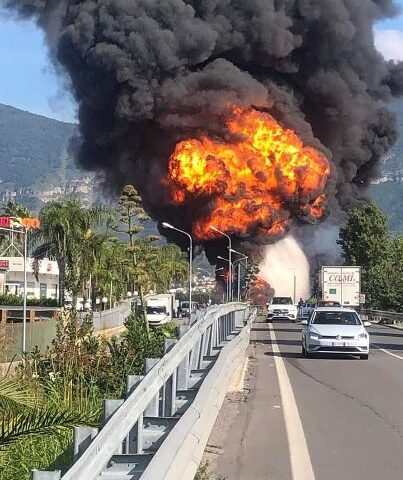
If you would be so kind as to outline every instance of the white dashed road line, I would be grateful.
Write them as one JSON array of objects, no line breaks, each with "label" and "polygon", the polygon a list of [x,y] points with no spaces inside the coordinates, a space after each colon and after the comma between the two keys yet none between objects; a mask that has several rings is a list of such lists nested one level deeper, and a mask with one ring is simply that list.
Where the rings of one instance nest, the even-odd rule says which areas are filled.
[{"label": "white dashed road line", "polygon": [[302,424],[292,388],[281,353],[278,346],[274,329],[272,325],[268,323],[272,341],[272,346],[279,384],[287,434],[289,447],[291,468],[292,472],[293,480],[315,480],[313,469]]}]

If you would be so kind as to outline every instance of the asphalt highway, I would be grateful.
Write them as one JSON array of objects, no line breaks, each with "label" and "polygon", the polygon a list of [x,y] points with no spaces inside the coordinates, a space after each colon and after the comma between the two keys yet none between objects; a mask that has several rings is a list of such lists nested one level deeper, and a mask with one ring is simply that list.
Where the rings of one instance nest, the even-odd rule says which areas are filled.
[{"label": "asphalt highway", "polygon": [[386,327],[374,326],[369,328],[371,347],[369,361],[349,356],[325,356],[306,359],[301,357],[301,325],[286,322],[254,323],[251,339],[249,371],[247,378],[248,395],[240,404],[221,446],[222,453],[216,460],[215,473],[229,480],[335,480],[341,478],[348,480],[397,480],[403,478],[403,332]]}]

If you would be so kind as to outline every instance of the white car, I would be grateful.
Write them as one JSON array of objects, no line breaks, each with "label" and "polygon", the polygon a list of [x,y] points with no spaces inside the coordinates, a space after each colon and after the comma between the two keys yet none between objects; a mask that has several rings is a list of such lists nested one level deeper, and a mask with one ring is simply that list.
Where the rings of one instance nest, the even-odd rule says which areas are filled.
[{"label": "white car", "polygon": [[295,321],[297,320],[297,307],[295,306],[291,297],[274,297],[271,301],[268,306],[267,320],[271,321],[275,319],[281,319]]},{"label": "white car", "polygon": [[319,307],[314,310],[309,320],[304,320],[301,322],[302,328],[302,355],[309,356],[316,353],[325,354],[338,354],[357,355],[362,359],[368,359],[369,351],[369,335],[365,327],[370,326],[369,322],[362,322],[359,316],[355,310],[350,308],[341,308]]}]

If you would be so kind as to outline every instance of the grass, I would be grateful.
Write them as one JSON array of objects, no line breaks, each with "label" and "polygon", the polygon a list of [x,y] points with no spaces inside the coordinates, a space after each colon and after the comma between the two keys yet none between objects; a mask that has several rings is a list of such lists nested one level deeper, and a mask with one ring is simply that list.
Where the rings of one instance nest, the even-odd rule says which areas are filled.
[{"label": "grass", "polygon": [[226,480],[226,478],[222,476],[217,476],[210,471],[208,462],[201,464],[198,469],[194,478],[194,480]]}]

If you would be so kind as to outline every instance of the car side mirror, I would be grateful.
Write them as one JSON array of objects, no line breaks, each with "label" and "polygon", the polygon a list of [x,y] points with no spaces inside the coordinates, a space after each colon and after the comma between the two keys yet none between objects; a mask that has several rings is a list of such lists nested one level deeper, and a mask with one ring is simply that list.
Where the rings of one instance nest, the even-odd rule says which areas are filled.
[{"label": "car side mirror", "polygon": [[364,327],[369,327],[373,324],[371,322],[367,321],[364,322]]},{"label": "car side mirror", "polygon": [[303,325],[307,326],[308,325],[308,321],[306,320],[302,320],[301,323],[301,325]]}]

